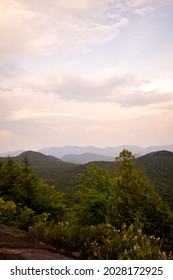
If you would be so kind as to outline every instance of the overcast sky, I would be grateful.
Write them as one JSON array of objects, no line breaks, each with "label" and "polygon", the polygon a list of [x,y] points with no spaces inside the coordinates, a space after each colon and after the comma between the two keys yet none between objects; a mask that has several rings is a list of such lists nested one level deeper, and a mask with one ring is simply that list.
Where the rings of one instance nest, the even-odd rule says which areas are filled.
[{"label": "overcast sky", "polygon": [[126,144],[144,146],[166,144],[173,144],[173,0],[167,0],[8,0],[0,0],[0,153],[22,149],[26,150],[30,149],[35,150],[45,147],[72,145],[86,146],[91,145],[100,147],[115,146]]}]

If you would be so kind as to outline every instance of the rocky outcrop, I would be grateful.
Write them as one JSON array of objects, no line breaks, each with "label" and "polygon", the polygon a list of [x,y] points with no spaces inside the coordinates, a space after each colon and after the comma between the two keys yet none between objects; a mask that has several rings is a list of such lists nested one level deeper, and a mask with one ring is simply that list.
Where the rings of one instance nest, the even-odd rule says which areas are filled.
[{"label": "rocky outcrop", "polygon": [[57,251],[58,250],[54,247],[44,243],[37,240],[33,240],[26,238],[26,234],[24,231],[14,228],[8,226],[0,225],[0,260],[67,260],[74,259],[64,255]]}]

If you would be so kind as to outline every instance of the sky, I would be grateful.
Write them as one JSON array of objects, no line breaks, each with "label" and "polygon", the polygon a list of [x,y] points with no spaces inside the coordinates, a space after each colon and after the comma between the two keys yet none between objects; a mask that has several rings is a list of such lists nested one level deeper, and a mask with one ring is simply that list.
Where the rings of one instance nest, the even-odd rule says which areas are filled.
[{"label": "sky", "polygon": [[74,145],[82,146],[113,147],[126,144],[143,146],[173,144],[173,31],[173,0],[46,0],[0,0],[0,9],[1,13],[0,22],[0,153],[21,149],[26,150],[37,150],[44,147]]}]

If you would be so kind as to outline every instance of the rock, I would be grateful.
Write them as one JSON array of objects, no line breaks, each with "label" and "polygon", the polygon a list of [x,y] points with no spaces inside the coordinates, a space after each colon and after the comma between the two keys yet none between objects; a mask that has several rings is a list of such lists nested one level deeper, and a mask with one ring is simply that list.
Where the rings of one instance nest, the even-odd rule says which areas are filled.
[{"label": "rock", "polygon": [[81,256],[80,252],[76,251],[74,252],[72,252],[72,254],[75,258],[79,258]]},{"label": "rock", "polygon": [[74,259],[59,253],[56,248],[45,243],[41,242],[37,240],[33,240],[26,238],[26,233],[23,231],[12,227],[1,225],[0,226],[0,260],[67,260]]}]

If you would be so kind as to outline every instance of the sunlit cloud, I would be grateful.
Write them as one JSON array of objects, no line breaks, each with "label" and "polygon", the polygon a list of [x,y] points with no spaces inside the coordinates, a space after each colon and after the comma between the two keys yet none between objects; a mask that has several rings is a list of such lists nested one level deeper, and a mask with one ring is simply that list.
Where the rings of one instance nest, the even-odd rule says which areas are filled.
[{"label": "sunlit cloud", "polygon": [[172,141],[172,112],[173,108],[172,49],[173,45],[172,34],[173,5],[172,0],[86,0],[51,0],[0,0],[1,15],[0,20],[0,32],[1,36],[0,45],[0,127],[1,149],[5,151],[23,148],[32,148],[39,147],[42,140],[42,146],[63,145],[68,144],[106,146],[126,143],[144,145],[160,143],[164,144]]},{"label": "sunlit cloud", "polygon": [[154,79],[150,81],[150,82],[143,85],[141,87],[145,92],[156,91],[156,90],[164,93],[171,92],[173,92],[173,79]]},{"label": "sunlit cloud", "polygon": [[63,76],[59,77],[53,76],[42,85],[41,88],[42,91],[54,93],[59,98],[63,100],[74,100],[79,102],[98,103],[114,103],[120,106],[125,107],[130,107],[137,106],[141,107],[146,106],[152,104],[164,102],[170,102],[173,98],[173,85],[172,80],[167,81],[161,80],[148,81],[148,82],[138,79],[131,75],[127,75],[123,76],[113,76],[109,79],[85,79],[79,76]]},{"label": "sunlit cloud", "polygon": [[113,39],[118,33],[119,28],[127,25],[128,21],[126,18],[119,18],[119,20],[112,23],[100,21],[101,16],[106,16],[108,1],[103,1],[103,4],[99,1],[66,1],[51,1],[51,6],[49,1],[24,1],[10,0],[6,1],[2,0],[0,4],[0,9],[4,11],[1,16],[0,21],[0,28],[1,38],[0,47],[1,55],[50,55],[55,49],[72,51],[72,50],[85,52],[89,49],[88,44],[100,44],[105,43]]}]

